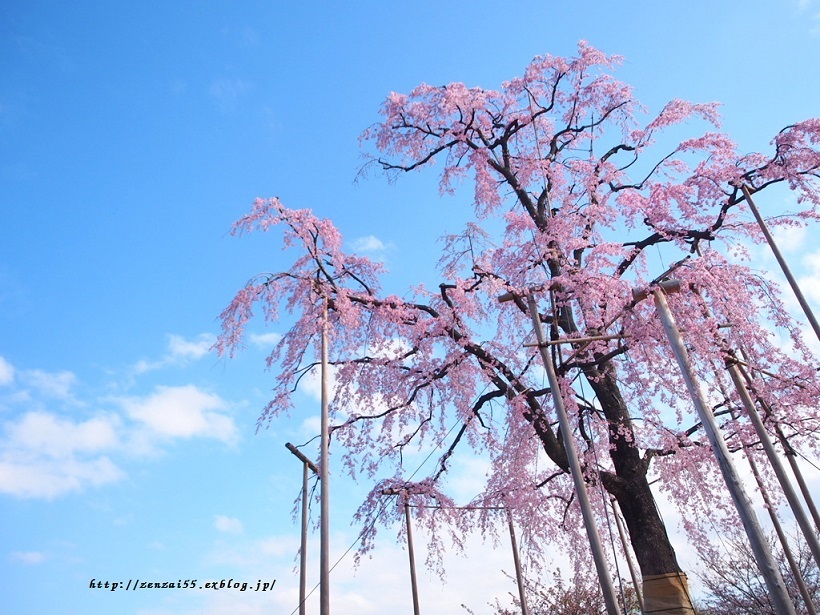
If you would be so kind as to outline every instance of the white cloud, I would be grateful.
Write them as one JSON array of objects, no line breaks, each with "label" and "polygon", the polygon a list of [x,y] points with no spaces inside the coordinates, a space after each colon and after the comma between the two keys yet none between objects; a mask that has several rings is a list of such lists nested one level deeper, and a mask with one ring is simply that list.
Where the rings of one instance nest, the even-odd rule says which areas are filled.
[{"label": "white cloud", "polygon": [[256,346],[262,348],[271,348],[282,339],[282,335],[274,332],[262,334],[250,334],[249,337],[250,342]]},{"label": "white cloud", "polygon": [[[771,232],[775,242],[782,251],[787,252],[793,252],[803,248],[807,235],[807,226],[790,226],[779,226],[772,228]],[[768,246],[765,247],[768,251]]]},{"label": "white cloud", "polygon": [[244,529],[242,522],[239,519],[222,515],[216,515],[214,521],[214,527],[221,532],[239,534],[243,533]]},{"label": "white cloud", "polygon": [[816,305],[820,305],[820,250],[806,255],[803,259],[804,270],[808,275],[801,276],[799,280],[800,287],[803,292],[812,303]]},{"label": "white cloud", "polygon": [[200,334],[195,341],[189,341],[180,336],[174,335],[169,336],[169,345],[170,356],[175,360],[196,360],[201,358],[207,354],[214,342],[212,334]]},{"label": "white cloud", "polygon": [[[217,395],[203,391],[192,385],[172,387],[158,387],[148,395],[103,400],[109,405],[114,404],[117,411],[82,417],[67,416],[41,409],[27,411],[5,421],[0,427],[0,492],[16,497],[50,499],[119,481],[126,475],[119,465],[119,459],[158,451],[159,447],[176,439],[211,438],[230,444],[238,441],[238,429],[233,419],[224,412],[228,404]],[[22,372],[21,379],[38,386],[40,393],[48,397],[67,397],[76,379],[70,372],[51,374],[38,370]],[[16,397],[16,404],[38,404],[36,397],[25,395]]]},{"label": "white cloud", "polygon": [[72,398],[71,388],[76,384],[77,379],[74,373],[67,371],[55,372],[48,372],[38,369],[33,370],[26,370],[22,375],[23,380],[30,386],[34,388],[44,395],[52,398],[68,400]]},{"label": "white cloud", "polygon": [[237,428],[232,418],[220,412],[228,405],[217,395],[205,392],[192,385],[173,387],[158,386],[154,393],[144,398],[125,398],[119,400],[127,415],[132,419],[142,424],[155,434],[167,438],[210,437],[229,443],[235,442],[238,436]]},{"label": "white cloud", "polygon": [[10,363],[4,358],[0,355],[0,386],[10,385],[14,380],[15,374],[15,370],[12,364]]},{"label": "white cloud", "polygon": [[47,555],[41,552],[35,551],[16,551],[11,553],[10,554],[10,558],[14,561],[29,565],[34,565],[42,563],[48,559]]},{"label": "white cloud", "polygon": [[22,450],[39,452],[55,458],[64,458],[77,453],[94,453],[115,447],[118,441],[115,429],[116,418],[100,416],[79,423],[45,412],[29,412],[18,422],[7,427],[7,431],[15,447]]},{"label": "white cloud", "polygon": [[72,457],[62,460],[44,458],[34,459],[18,459],[4,455],[0,465],[0,491],[21,498],[38,498],[51,499],[76,491],[81,491],[87,486],[99,486],[117,481],[124,477],[124,472],[106,456],[88,460]]},{"label": "white cloud", "polygon": [[0,492],[24,498],[43,498],[50,499],[91,486],[97,486],[117,481],[124,476],[124,472],[103,453],[115,449],[119,442],[115,430],[117,423],[116,417],[102,416],[83,421],[75,421],[45,412],[29,412],[15,422],[10,422],[5,425],[6,436],[0,441]]},{"label": "white cloud", "polygon": [[367,252],[382,251],[388,248],[380,239],[373,235],[369,235],[355,239],[352,243],[352,246],[355,251]]},{"label": "white cloud", "polygon": [[[315,366],[300,380],[299,389],[312,398],[317,401],[321,401],[321,367]],[[333,398],[333,393],[335,385],[337,368],[332,365],[328,365],[328,388],[331,401]]]},{"label": "white cloud", "polygon": [[171,366],[183,366],[193,361],[199,360],[208,354],[215,340],[213,335],[208,333],[202,333],[192,340],[187,340],[181,336],[172,334],[168,335],[167,351],[160,359],[152,361],[148,360],[139,360],[132,368],[137,375]]},{"label": "white cloud", "polygon": [[351,242],[351,247],[354,253],[369,253],[371,257],[380,261],[384,259],[385,253],[393,249],[394,245],[391,243],[386,243],[374,235],[368,235],[356,239]]}]

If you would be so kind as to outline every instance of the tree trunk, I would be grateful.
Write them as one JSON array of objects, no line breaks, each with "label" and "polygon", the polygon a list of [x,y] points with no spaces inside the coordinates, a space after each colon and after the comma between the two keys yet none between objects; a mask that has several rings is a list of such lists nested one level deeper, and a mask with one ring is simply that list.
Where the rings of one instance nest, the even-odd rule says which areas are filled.
[{"label": "tree trunk", "polygon": [[630,540],[644,579],[643,586],[646,612],[686,615],[694,613],[684,574],[681,570],[662,519],[659,513],[647,479],[648,461],[641,458],[639,449],[634,445],[632,425],[628,410],[618,387],[613,364],[608,362],[601,368],[587,368],[585,374],[596,395],[608,422],[609,431],[610,454],[616,473],[601,473],[601,479],[606,489],[617,499],[629,532]]}]

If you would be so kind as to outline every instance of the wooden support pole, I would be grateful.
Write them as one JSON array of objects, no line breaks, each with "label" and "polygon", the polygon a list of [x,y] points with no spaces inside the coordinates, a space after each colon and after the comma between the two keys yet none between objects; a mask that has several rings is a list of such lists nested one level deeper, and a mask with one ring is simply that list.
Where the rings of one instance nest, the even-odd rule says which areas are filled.
[{"label": "wooden support pole", "polygon": [[624,553],[625,558],[627,563],[634,588],[641,612],[645,610],[641,588],[638,576],[630,554],[629,544],[623,524],[621,521],[619,508],[616,499],[610,495],[610,501]]},{"label": "wooden support pole", "polygon": [[745,184],[741,184],[741,189],[748,204],[782,271],[793,291],[802,309],[817,337],[820,341],[820,325],[815,317],[813,312],[788,266],[765,222],[751,197],[751,193],[749,189]]},{"label": "wooden support pole", "polygon": [[321,488],[320,503],[320,615],[330,615],[330,597],[329,574],[330,561],[329,548],[329,427],[328,354],[327,341],[328,315],[328,301],[324,299],[321,339],[321,447],[320,484]]},{"label": "wooden support pole", "polygon": [[420,615],[418,591],[414,551],[411,519],[409,502],[405,498],[404,510],[405,508],[405,517],[409,557],[412,596],[413,600],[414,615]]},{"label": "wooden support pole", "polygon": [[[813,520],[815,529],[820,533],[820,515],[796,459],[797,453],[788,441],[777,419],[768,403],[763,398],[759,397],[757,399],[764,411],[767,418],[773,423],[776,434],[785,454]],[[738,361],[738,367],[747,383],[752,386],[752,380],[751,376],[745,368],[745,364]]]},{"label": "wooden support pole", "polygon": [[286,443],[286,448],[302,462],[303,468],[302,493],[301,522],[300,565],[300,592],[299,615],[305,615],[306,611],[306,588],[307,554],[308,516],[308,469],[318,475],[319,469],[308,458],[291,443]]},{"label": "wooden support pole", "polygon": [[300,560],[300,577],[299,608],[299,615],[306,615],[306,586],[307,564],[308,503],[308,495],[307,491],[308,485],[308,464],[303,464],[302,508],[301,513],[301,537]]},{"label": "wooden support pole", "polygon": [[795,609],[773,557],[749,498],[745,491],[738,473],[730,457],[728,449],[720,433],[719,426],[707,402],[694,373],[688,353],[682,340],[675,320],[667,301],[663,288],[658,288],[653,292],[654,301],[665,331],[694,405],[717,460],[723,477],[748,536],[754,556],[763,576],[777,615],[796,615]]},{"label": "wooden support pole", "polygon": [[404,497],[404,508],[408,547],[411,584],[411,588],[414,610],[414,615],[419,615],[420,611],[419,603],[413,540],[409,498],[407,489],[400,489],[388,488],[381,491],[382,495],[396,495]]},{"label": "wooden support pole", "polygon": [[751,453],[748,448],[745,448],[746,456],[767,510],[774,529],[780,543],[796,584],[806,606],[808,615],[817,615],[811,596],[806,586],[800,569],[794,558],[785,533],[780,522],[773,504]]},{"label": "wooden support pole", "polygon": [[512,550],[521,607],[522,615],[529,615],[529,610],[526,598],[525,587],[521,566],[514,526],[511,512],[507,509],[506,511],[509,531],[511,539]]},{"label": "wooden support pole", "polygon": [[797,495],[775,450],[771,439],[759,415],[737,365],[733,363],[728,363],[727,368],[745,409],[768,458],[796,520],[807,542],[816,564],[820,565],[820,543]]},{"label": "wooden support pole", "polygon": [[539,350],[549,381],[550,387],[575,488],[582,514],[608,615],[620,615],[616,594],[608,568],[600,537],[586,488],[585,481],[572,434],[572,426],[567,415],[551,356],[546,343],[546,339],[541,324],[541,320],[534,297],[530,292],[527,297],[528,307],[538,343]]},{"label": "wooden support pole", "polygon": [[813,498],[800,469],[796,459],[797,455],[790,443],[789,444],[779,425],[776,428],[781,445],[784,447],[786,456],[805,501],[811,513],[816,530],[820,533],[820,514],[819,514]]}]

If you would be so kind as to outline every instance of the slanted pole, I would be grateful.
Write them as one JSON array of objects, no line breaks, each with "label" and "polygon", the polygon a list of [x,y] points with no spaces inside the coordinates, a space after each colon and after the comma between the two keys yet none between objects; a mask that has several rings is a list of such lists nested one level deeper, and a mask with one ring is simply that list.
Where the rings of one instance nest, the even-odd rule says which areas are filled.
[{"label": "slanted pole", "polygon": [[[774,426],[775,432],[786,456],[807,506],[814,522],[815,529],[820,533],[820,515],[809,490],[796,459],[797,453],[788,441],[783,431],[770,406],[762,397],[756,398],[765,412],[767,418],[771,420]],[[752,385],[752,378],[743,365],[738,364],[738,367],[748,384]],[[748,358],[742,348],[741,351],[748,365]]]},{"label": "slanted pole", "polygon": [[300,568],[300,590],[299,615],[306,615],[306,589],[307,555],[308,517],[308,471],[311,470],[318,475],[319,469],[291,443],[286,443],[286,448],[293,454],[302,461],[303,469],[302,494],[301,525]]},{"label": "slanted pole", "polygon": [[787,440],[779,425],[776,426],[778,437],[784,449],[786,456],[805,501],[811,513],[814,523],[815,529],[820,533],[820,515],[814,502],[813,497],[806,483],[796,459],[797,453]]},{"label": "slanted pole", "polygon": [[820,565],[820,543],[797,495],[775,450],[774,445],[758,413],[751,396],[741,375],[736,362],[729,359],[727,363],[727,368],[745,409],[768,458],[796,520],[806,540],[816,564]]},{"label": "slanted pole", "polygon": [[790,270],[774,239],[753,200],[749,189],[745,184],[741,184],[741,189],[748,204],[782,271],[793,291],[810,324],[819,340],[820,340],[820,325],[815,317],[796,280]]},{"label": "slanted pole", "polygon": [[617,528],[623,548],[625,557],[633,584],[641,613],[645,610],[641,588],[638,576],[630,555],[629,548],[629,543],[622,523],[620,518],[619,509],[616,499],[611,496],[610,501]]},{"label": "slanted pole", "polygon": [[817,615],[811,596],[807,588],[801,571],[793,555],[786,535],[782,527],[775,508],[760,474],[751,452],[748,448],[744,448],[751,470],[759,489],[774,529],[782,548],[785,557],[792,573],[794,581],[797,585],[809,615]]},{"label": "slanted pole", "polygon": [[329,549],[329,427],[328,406],[329,402],[328,383],[328,358],[327,337],[328,303],[325,297],[323,309],[323,317],[321,335],[321,448],[320,483],[321,487],[320,504],[320,615],[330,615],[330,598],[329,575],[330,560]]},{"label": "slanted pole", "polygon": [[585,481],[572,434],[572,427],[566,412],[557,377],[541,323],[540,315],[533,294],[529,293],[526,297],[541,356],[548,377],[555,408],[559,423],[570,469],[589,541],[608,615],[620,615],[620,610],[611,577],[608,568],[600,537],[586,488]]},{"label": "slanted pole", "polygon": [[[689,356],[666,298],[664,288],[658,288],[653,292],[655,304],[671,347],[679,366],[688,390],[719,465],[723,477],[748,536],[754,556],[763,576],[777,615],[796,615],[795,609],[773,557],[749,498],[745,491],[738,473],[730,458],[727,446],[721,435],[719,426],[707,402],[694,373]],[[670,293],[678,290],[673,283],[666,283]]]},{"label": "slanted pole", "polygon": [[388,488],[381,491],[382,495],[395,495],[404,497],[404,504],[405,520],[407,535],[412,597],[413,599],[414,615],[419,615],[420,611],[418,593],[416,570],[411,521],[409,497],[409,492],[405,489]]},{"label": "slanted pole", "polygon": [[409,500],[406,496],[404,505],[407,537],[408,545],[411,586],[413,601],[414,615],[420,615],[418,592],[414,551],[412,529]]},{"label": "slanted pole", "polygon": [[529,615],[528,605],[526,599],[525,588],[520,561],[517,542],[512,515],[509,509],[505,509],[506,511],[509,531],[511,539],[512,550],[521,607],[522,615]]}]

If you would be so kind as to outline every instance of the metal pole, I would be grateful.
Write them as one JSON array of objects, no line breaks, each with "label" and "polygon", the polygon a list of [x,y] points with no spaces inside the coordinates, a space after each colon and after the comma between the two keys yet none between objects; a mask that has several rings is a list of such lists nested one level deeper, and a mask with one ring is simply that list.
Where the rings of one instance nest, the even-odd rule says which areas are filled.
[{"label": "metal pole", "polygon": [[420,615],[418,592],[416,573],[414,551],[409,501],[405,495],[405,505],[404,503],[407,537],[408,545],[411,585],[413,601],[414,615]]},{"label": "metal pole", "polygon": [[753,553],[763,576],[777,615],[797,615],[773,557],[749,498],[744,489],[739,476],[729,456],[729,452],[720,434],[719,426],[708,405],[697,381],[688,355],[663,290],[659,288],[654,291],[654,301],[672,349],[678,363],[687,387],[719,465],[722,474],[750,541]]},{"label": "metal pole", "polygon": [[317,474],[319,473],[318,468],[291,443],[286,443],[286,448],[302,462],[303,468],[302,495],[301,528],[300,569],[300,592],[299,615],[305,615],[306,611],[306,590],[307,556],[308,516],[308,469]]},{"label": "metal pole", "polygon": [[611,496],[610,501],[617,528],[622,544],[625,556],[639,605],[640,611],[644,613],[644,603],[641,588],[637,574],[629,552],[628,542],[624,528],[620,518],[619,509],[615,498]]},{"label": "metal pole", "polygon": [[735,363],[728,363],[727,368],[743,404],[769,460],[797,522],[807,542],[816,563],[820,564],[820,543],[798,497],[774,448],[773,442],[765,428],[738,368]]},{"label": "metal pole", "polygon": [[553,363],[546,341],[536,303],[531,292],[527,297],[528,306],[538,343],[541,357],[548,376],[550,387],[575,488],[582,514],[605,603],[608,615],[621,615],[612,581],[610,576],[596,523],[586,488],[583,474],[572,435],[572,428],[565,409]]},{"label": "metal pole", "polygon": [[816,335],[820,340],[820,325],[816,319],[810,307],[798,285],[768,228],[753,201],[749,189],[745,184],[741,184],[741,189],[757,222],[761,229],[770,247],[797,299]]},{"label": "metal pole", "polygon": [[329,558],[329,447],[328,388],[328,366],[327,325],[328,313],[327,298],[324,301],[321,337],[321,449],[320,482],[321,486],[320,507],[320,615],[330,615]]},{"label": "metal pole", "polygon": [[506,509],[508,525],[510,534],[515,570],[521,606],[522,615],[529,615],[529,611],[526,599],[525,587],[520,562],[517,543],[511,511]]}]

